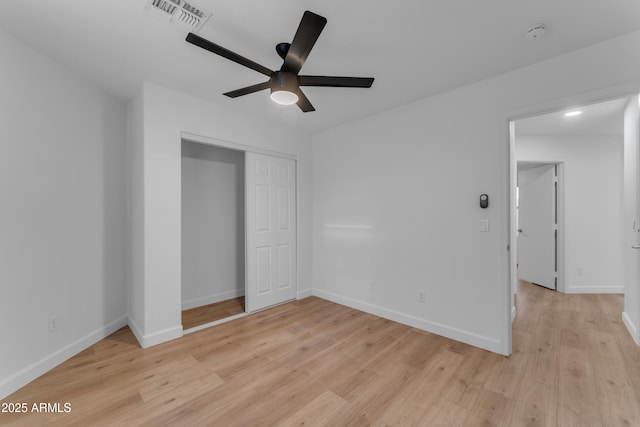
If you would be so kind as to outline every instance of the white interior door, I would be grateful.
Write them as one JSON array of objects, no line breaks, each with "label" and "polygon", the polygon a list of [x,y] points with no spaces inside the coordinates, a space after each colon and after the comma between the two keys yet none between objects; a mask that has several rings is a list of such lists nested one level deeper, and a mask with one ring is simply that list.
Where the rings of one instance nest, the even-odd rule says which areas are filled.
[{"label": "white interior door", "polygon": [[556,220],[555,191],[555,165],[544,165],[533,168],[518,171],[519,204],[518,211],[518,246],[517,250],[518,262],[518,278],[552,289],[556,289],[556,232],[555,228]]},{"label": "white interior door", "polygon": [[247,268],[245,304],[247,312],[252,312],[296,298],[296,174],[295,161],[271,156],[246,152],[246,234]]}]

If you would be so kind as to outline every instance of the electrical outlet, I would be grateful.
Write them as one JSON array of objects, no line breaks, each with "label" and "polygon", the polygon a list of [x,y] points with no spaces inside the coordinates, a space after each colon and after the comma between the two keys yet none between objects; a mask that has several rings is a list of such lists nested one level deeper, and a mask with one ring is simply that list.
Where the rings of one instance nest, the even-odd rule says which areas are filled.
[{"label": "electrical outlet", "polygon": [[418,301],[424,303],[426,300],[426,295],[424,290],[419,290],[417,291],[418,295]]},{"label": "electrical outlet", "polygon": [[49,317],[49,332],[52,333],[57,331],[58,329],[58,316],[56,315]]},{"label": "electrical outlet", "polygon": [[578,267],[577,270],[577,274],[578,276],[582,276],[583,274],[583,267]]}]

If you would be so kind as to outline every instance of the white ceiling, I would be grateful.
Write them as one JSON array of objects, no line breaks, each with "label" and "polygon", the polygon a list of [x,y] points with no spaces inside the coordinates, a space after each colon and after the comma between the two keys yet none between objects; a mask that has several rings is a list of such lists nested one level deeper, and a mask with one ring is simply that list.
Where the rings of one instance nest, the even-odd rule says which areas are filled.
[{"label": "white ceiling", "polygon": [[[328,23],[302,70],[302,74],[368,76],[376,77],[372,89],[304,88],[317,112],[302,114],[296,106],[284,107],[270,102],[268,90],[232,100],[222,96],[223,92],[264,81],[263,75],[184,42],[187,31],[148,15],[144,10],[145,0],[4,0],[0,11],[0,28],[124,99],[130,99],[144,80],[196,95],[238,110],[267,117],[309,131],[317,131],[512,70],[573,50],[640,29],[640,2],[633,0],[497,0],[487,1],[467,0],[447,1],[403,0],[392,2],[361,0],[334,2],[315,0],[193,0],[197,6],[212,11],[212,16],[198,34],[272,69],[278,69],[281,62],[273,47],[279,42],[291,40],[305,9],[327,17]],[[529,26],[544,22],[549,30],[544,38],[532,41],[522,37]]]},{"label": "white ceiling", "polygon": [[[516,135],[527,135],[582,136],[623,136],[623,122],[624,110],[629,98],[623,98],[586,106],[578,106],[572,109],[555,112],[515,121],[515,129]],[[570,111],[579,111],[583,113],[577,116],[566,117],[565,113]]]}]

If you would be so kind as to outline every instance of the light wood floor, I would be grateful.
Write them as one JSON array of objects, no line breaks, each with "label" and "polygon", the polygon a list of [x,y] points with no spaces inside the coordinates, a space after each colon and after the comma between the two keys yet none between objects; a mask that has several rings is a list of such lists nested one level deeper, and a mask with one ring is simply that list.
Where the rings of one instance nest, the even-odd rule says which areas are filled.
[{"label": "light wood floor", "polygon": [[245,312],[245,302],[244,297],[239,297],[182,311],[182,325],[185,330],[229,317]]},{"label": "light wood floor", "polygon": [[640,425],[640,352],[621,325],[622,297],[617,295],[564,295],[523,282],[517,303],[518,315],[513,326],[514,354],[508,358],[312,297],[251,315],[145,350],[140,349],[127,327],[103,340],[7,398],[4,402],[70,402],[73,410],[66,414],[0,414],[0,422],[19,425],[216,426],[324,425],[333,426],[373,425],[424,426],[434,425],[567,426],[605,426]]}]

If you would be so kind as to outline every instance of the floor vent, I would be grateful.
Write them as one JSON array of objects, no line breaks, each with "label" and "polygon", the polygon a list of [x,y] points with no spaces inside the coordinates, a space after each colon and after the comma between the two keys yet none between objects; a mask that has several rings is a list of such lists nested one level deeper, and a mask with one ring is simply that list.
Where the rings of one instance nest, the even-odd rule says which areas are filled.
[{"label": "floor vent", "polygon": [[180,25],[192,32],[197,32],[210,17],[211,13],[194,4],[193,2],[181,0],[148,0],[146,4],[145,9],[152,15],[166,19],[168,22]]}]

